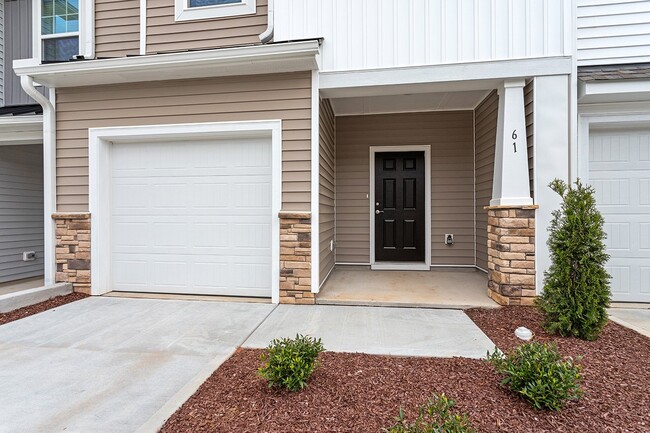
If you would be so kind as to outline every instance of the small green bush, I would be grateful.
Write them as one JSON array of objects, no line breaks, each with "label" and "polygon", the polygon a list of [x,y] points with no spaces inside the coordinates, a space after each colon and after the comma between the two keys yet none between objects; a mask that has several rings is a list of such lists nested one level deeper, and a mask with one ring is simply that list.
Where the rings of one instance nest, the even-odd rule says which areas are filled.
[{"label": "small green bush", "polygon": [[258,374],[268,381],[269,387],[278,387],[296,391],[304,389],[310,376],[318,365],[318,356],[324,349],[321,339],[317,340],[307,336],[297,335],[295,339],[286,338],[273,340],[267,349],[267,354],[260,357],[266,364],[258,370]]},{"label": "small green bush", "polygon": [[557,179],[550,184],[551,189],[562,197],[563,201],[560,209],[553,212],[553,219],[550,226],[548,244],[552,263],[545,275],[543,293],[536,304],[545,316],[545,328],[548,332],[565,336],[573,336],[588,340],[595,340],[608,320],[607,308],[610,302],[611,294],[609,283],[610,277],[606,271],[605,266],[609,258],[604,241],[606,237],[603,227],[604,219],[596,207],[593,187],[582,185],[578,179],[573,187]]},{"label": "small green bush", "polygon": [[472,427],[467,415],[463,414],[451,413],[454,406],[454,401],[446,397],[444,393],[439,396],[434,394],[425,404],[419,407],[417,419],[410,423],[406,420],[404,410],[400,409],[399,414],[395,419],[395,424],[389,428],[381,429],[386,433],[477,433]]},{"label": "small green bush", "polygon": [[580,398],[582,394],[580,386],[581,377],[579,365],[574,362],[572,358],[563,359],[554,343],[549,345],[534,342],[524,344],[518,347],[506,356],[497,349],[491,355],[488,351],[487,359],[495,368],[498,373],[504,376],[501,385],[509,387],[512,391],[520,395],[537,409],[560,410],[567,401]]}]

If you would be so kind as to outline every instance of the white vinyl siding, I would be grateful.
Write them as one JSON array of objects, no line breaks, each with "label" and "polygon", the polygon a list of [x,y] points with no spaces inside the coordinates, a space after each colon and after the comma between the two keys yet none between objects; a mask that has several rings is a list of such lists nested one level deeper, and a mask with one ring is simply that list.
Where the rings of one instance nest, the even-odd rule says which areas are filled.
[{"label": "white vinyl siding", "polygon": [[[0,283],[43,275],[44,239],[43,179],[42,162],[42,145],[22,145],[20,146],[0,146]],[[36,251],[36,261],[23,262],[22,257],[24,251]]]},{"label": "white vinyl siding", "polygon": [[589,148],[589,183],[595,188],[597,205],[605,220],[605,230],[608,236],[606,242],[608,252],[611,256],[606,268],[612,277],[611,285],[614,301],[650,302],[650,130],[609,131],[591,132]]},{"label": "white vinyl siding", "polygon": [[272,173],[271,140],[264,138],[250,138],[176,142],[124,143],[114,144],[112,149],[111,200],[111,266],[113,290],[165,293],[178,293],[241,296],[271,296],[272,196]]},{"label": "white vinyl siding", "polygon": [[573,23],[571,17],[572,0],[312,0],[275,0],[275,42],[324,37],[322,51],[322,71],[352,70],[509,59],[557,56],[568,56],[572,54]]},{"label": "white vinyl siding", "polygon": [[578,7],[577,52],[579,65],[600,65],[650,62],[650,0],[577,0]]}]

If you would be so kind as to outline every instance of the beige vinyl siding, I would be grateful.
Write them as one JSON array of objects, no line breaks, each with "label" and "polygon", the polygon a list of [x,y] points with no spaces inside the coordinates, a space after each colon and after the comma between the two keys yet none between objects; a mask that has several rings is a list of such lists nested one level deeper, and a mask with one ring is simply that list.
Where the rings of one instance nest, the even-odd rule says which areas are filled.
[{"label": "beige vinyl siding", "polygon": [[335,264],[335,252],[330,250],[330,243],[335,241],[335,182],[336,174],[335,159],[336,119],[329,100],[320,100],[319,117],[319,144],[320,148],[319,177],[319,205],[320,261],[319,265],[320,275],[320,284],[324,281]]},{"label": "beige vinyl siding", "polygon": [[151,53],[215,48],[228,46],[260,43],[259,36],[267,28],[267,0],[257,0],[257,13],[253,15],[247,15],[195,21],[175,21],[174,0],[147,0],[147,53]]},{"label": "beige vinyl siding", "polygon": [[534,106],[534,81],[530,80],[524,88],[524,98],[526,122],[527,148],[528,154],[529,180],[531,197],[535,198],[534,191],[534,154],[533,150],[534,136],[534,114],[533,110]]},{"label": "beige vinyl siding", "polygon": [[140,7],[139,0],[124,0],[120,1],[110,0],[95,0],[95,45],[96,57],[123,57],[127,55],[135,55],[139,54],[140,34]]},{"label": "beige vinyl siding", "polygon": [[311,75],[308,71],[298,73],[155,82],[90,87],[57,89],[57,202],[59,211],[88,211],[88,128],[161,124],[283,119],[283,210],[310,211]]},{"label": "beige vinyl siding", "polygon": [[[431,145],[432,249],[432,265],[474,265],[474,210],[473,111],[456,111],[449,112],[411,113],[341,117],[336,118],[336,165],[337,169],[336,190],[336,263],[369,263],[370,235],[369,210],[369,146]],[[454,233],[456,243],[452,246],[444,245],[444,233]]]},{"label": "beige vinyl siding", "polygon": [[481,268],[487,270],[487,213],[484,207],[489,205],[492,196],[493,178],[499,98],[495,90],[479,104],[475,110],[475,191],[476,203],[475,207],[476,223],[476,265]]}]

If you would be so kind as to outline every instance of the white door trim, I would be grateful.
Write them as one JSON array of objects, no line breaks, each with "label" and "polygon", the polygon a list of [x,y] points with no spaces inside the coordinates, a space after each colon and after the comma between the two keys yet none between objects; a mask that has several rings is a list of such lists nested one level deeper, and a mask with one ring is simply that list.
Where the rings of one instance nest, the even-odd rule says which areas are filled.
[{"label": "white door trim", "polygon": [[[382,270],[429,270],[431,265],[431,145],[402,145],[400,146],[370,146],[369,150],[370,166],[369,201],[370,239],[370,261],[371,269]],[[420,151],[424,152],[425,165],[425,262],[402,262],[398,263],[390,262],[376,262],[375,257],[375,204],[375,158],[375,153],[394,152],[408,152],[411,151]]]},{"label": "white door trim", "polygon": [[278,215],[281,209],[282,171],[282,120],[277,120],[260,121],[228,122],[156,125],[121,127],[89,128],[89,208],[91,215],[91,254],[92,260],[91,275],[92,285],[91,294],[100,295],[111,291],[110,252],[110,194],[111,144],[116,143],[148,142],[156,140],[220,138],[270,137],[272,142],[272,257],[272,270],[271,274],[272,302],[279,303],[279,220]]}]

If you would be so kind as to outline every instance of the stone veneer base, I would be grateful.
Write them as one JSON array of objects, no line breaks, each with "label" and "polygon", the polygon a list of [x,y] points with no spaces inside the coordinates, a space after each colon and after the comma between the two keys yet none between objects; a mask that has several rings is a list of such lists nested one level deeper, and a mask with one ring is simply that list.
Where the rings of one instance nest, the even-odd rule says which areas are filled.
[{"label": "stone veneer base", "polygon": [[532,305],[536,297],[535,278],[535,210],[539,206],[531,205],[529,206],[491,206],[485,207],[488,213],[488,296],[501,305]]},{"label": "stone veneer base", "polygon": [[311,290],[311,212],[292,212],[284,211],[279,213],[280,228],[280,303],[291,304],[315,304],[315,297]]},{"label": "stone veneer base", "polygon": [[52,217],[56,224],[56,248],[55,252],[57,272],[56,271],[56,283],[71,283],[75,292],[90,294],[91,290],[91,257],[90,238],[91,234],[90,213],[84,212],[74,213],[54,213]]}]

